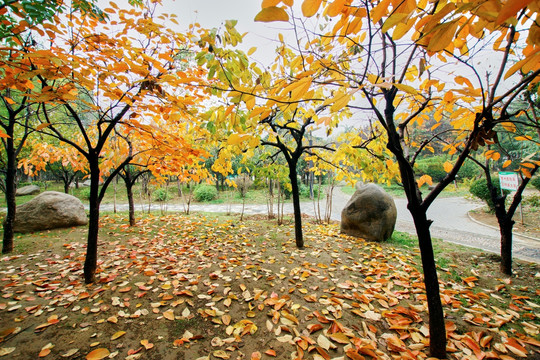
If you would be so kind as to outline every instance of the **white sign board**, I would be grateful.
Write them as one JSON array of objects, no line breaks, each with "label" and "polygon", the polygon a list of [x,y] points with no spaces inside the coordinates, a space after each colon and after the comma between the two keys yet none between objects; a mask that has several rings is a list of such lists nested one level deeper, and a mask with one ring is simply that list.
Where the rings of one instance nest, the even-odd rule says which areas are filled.
[{"label": "white sign board", "polygon": [[519,185],[519,179],[517,173],[513,172],[499,172],[499,174],[500,186],[501,190],[511,190],[515,191],[518,189]]}]

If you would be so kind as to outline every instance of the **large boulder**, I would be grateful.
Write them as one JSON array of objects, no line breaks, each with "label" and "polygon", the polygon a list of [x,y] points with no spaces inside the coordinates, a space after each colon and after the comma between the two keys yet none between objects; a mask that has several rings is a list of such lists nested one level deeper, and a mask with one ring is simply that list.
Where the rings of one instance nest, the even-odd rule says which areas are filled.
[{"label": "large boulder", "polygon": [[374,241],[381,242],[390,238],[394,230],[397,216],[397,210],[393,198],[389,195],[381,188],[374,184],[356,186],[357,190],[353,195],[342,211],[341,216],[341,233],[363,238],[369,241]]},{"label": "large boulder", "polygon": [[40,187],[36,185],[28,185],[17,189],[16,192],[16,196],[35,195],[40,193]]},{"label": "large boulder", "polygon": [[52,191],[45,191],[28,202],[17,207],[14,227],[14,231],[22,233],[68,227],[86,225],[88,221],[82,202],[77,198],[68,194]]}]

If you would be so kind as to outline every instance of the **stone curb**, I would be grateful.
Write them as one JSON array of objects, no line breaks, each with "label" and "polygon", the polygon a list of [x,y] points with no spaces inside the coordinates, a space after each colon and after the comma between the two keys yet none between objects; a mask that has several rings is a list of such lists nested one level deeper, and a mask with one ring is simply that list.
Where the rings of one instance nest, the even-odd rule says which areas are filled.
[{"label": "stone curb", "polygon": [[[500,230],[499,228],[491,225],[486,224],[475,219],[471,216],[470,212],[468,212],[467,215],[469,219],[470,220],[475,223],[498,231]],[[540,242],[540,239],[535,237],[534,237],[513,231],[512,234],[516,236],[522,237],[527,239],[535,241]]]}]

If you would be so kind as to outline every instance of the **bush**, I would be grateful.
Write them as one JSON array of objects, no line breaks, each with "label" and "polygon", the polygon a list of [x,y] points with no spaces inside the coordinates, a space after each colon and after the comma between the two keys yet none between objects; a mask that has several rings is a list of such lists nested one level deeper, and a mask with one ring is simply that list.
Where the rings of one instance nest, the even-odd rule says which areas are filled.
[{"label": "bush", "polygon": [[214,186],[206,184],[202,184],[198,186],[197,186],[194,191],[194,196],[197,201],[202,202],[208,202],[214,200],[217,196],[217,190]]},{"label": "bush", "polygon": [[439,182],[445,177],[447,173],[444,169],[444,164],[446,160],[442,156],[433,157],[417,160],[417,166],[419,175],[428,175],[432,178],[433,182]]},{"label": "bush", "polygon": [[480,167],[472,161],[470,160],[466,160],[463,164],[458,172],[458,180],[461,179],[472,179],[478,177],[480,174]]},{"label": "bush", "polygon": [[161,202],[167,201],[167,200],[171,199],[171,196],[166,189],[162,188],[159,188],[153,192],[152,195],[153,199],[156,201]]},{"label": "bush", "polygon": [[[487,180],[482,178],[477,180],[473,182],[469,190],[473,195],[477,197],[486,202],[491,212],[495,212],[495,206],[492,200],[487,184]],[[492,178],[492,182],[497,191],[500,192],[500,185],[499,178],[495,176]],[[508,195],[509,191],[506,190],[503,192]]]},{"label": "bush", "polygon": [[532,178],[530,182],[533,187],[540,191],[540,176],[536,176],[538,177]]}]

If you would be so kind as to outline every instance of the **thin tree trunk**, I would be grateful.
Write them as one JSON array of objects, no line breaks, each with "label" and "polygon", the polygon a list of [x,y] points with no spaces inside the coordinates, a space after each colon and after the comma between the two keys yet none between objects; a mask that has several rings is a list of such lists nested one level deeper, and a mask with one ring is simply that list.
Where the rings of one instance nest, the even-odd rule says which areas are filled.
[{"label": "thin tree trunk", "polygon": [[89,222],[87,244],[86,257],[84,265],[84,273],[85,283],[89,284],[95,282],[95,275],[97,267],[97,251],[99,228],[99,219],[100,215],[99,210],[100,205],[99,196],[99,167],[97,157],[94,162],[90,160],[90,184],[89,215]]},{"label": "thin tree trunk", "polygon": [[14,244],[13,246],[14,233],[13,229],[16,212],[16,201],[15,197],[16,191],[16,156],[12,137],[6,139],[7,147],[6,151],[7,165],[5,183],[5,196],[7,207],[7,211],[3,229],[4,229],[2,253],[12,253]]},{"label": "thin tree trunk", "polygon": [[292,188],[292,192],[294,215],[294,219],[295,237],[296,245],[298,249],[304,249],[304,244],[302,230],[302,223],[299,190],[298,181],[297,177],[296,164],[292,164],[294,165],[289,165],[289,177],[291,182]]},{"label": "thin tree trunk", "polygon": [[440,297],[439,285],[432,245],[432,241],[429,229],[431,222],[427,220],[426,213],[418,209],[413,209],[409,211],[413,217],[418,238],[424,273],[424,281],[428,305],[429,317],[430,349],[430,356],[442,359],[446,358],[446,330],[444,320],[444,314]]}]

